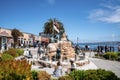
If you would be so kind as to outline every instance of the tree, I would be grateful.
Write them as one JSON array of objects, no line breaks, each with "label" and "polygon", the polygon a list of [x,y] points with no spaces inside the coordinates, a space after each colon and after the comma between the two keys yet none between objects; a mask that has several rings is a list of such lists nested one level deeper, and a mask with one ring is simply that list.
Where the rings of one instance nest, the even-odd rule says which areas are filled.
[{"label": "tree", "polygon": [[21,32],[17,29],[13,29],[12,32],[12,34],[14,42],[14,49],[17,44],[18,46],[18,37],[23,36],[22,32]]},{"label": "tree", "polygon": [[65,31],[62,23],[55,19],[49,19],[48,22],[47,21],[44,25],[44,32],[43,30],[44,34],[55,34],[53,35],[57,34],[57,31],[54,30],[53,32],[53,26],[54,22],[56,22],[58,26],[59,27],[57,27],[60,33],[66,32]]}]

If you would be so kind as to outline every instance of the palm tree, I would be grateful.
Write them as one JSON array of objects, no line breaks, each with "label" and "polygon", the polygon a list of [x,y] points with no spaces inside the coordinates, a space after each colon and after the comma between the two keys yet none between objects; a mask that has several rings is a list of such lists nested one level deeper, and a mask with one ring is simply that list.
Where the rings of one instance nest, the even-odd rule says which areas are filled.
[{"label": "palm tree", "polygon": [[22,32],[21,32],[17,29],[13,29],[12,32],[12,34],[14,42],[14,49],[17,44],[18,46],[18,38],[19,36],[23,36]]},{"label": "palm tree", "polygon": [[44,34],[55,34],[53,35],[57,34],[57,31],[54,30],[53,27],[54,22],[57,22],[58,26],[57,29],[58,27],[59,33],[61,33],[65,32],[64,28],[62,23],[55,19],[49,19],[48,22],[47,21],[44,25],[44,32],[43,30]]}]

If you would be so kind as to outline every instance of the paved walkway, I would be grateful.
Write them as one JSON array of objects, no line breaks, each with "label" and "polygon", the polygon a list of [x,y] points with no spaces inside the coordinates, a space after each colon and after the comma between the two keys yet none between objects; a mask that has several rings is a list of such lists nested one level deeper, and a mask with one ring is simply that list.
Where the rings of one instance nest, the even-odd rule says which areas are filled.
[{"label": "paved walkway", "polygon": [[99,68],[112,71],[113,72],[119,77],[120,77],[120,62],[116,61],[104,60],[105,59],[92,58],[93,57],[95,53],[91,52],[93,53],[87,52],[86,51],[86,55],[91,62],[92,62]]},{"label": "paved walkway", "polygon": [[89,58],[89,60],[93,62],[98,68],[109,70],[113,72],[119,77],[120,77],[120,62],[107,60],[99,59],[93,58]]}]

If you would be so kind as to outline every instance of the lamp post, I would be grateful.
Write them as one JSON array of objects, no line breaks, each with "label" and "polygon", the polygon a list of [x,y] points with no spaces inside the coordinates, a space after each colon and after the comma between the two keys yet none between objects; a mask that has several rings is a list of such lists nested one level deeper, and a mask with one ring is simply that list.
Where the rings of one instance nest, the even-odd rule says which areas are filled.
[{"label": "lamp post", "polygon": [[77,36],[77,46],[79,42],[79,38]]}]

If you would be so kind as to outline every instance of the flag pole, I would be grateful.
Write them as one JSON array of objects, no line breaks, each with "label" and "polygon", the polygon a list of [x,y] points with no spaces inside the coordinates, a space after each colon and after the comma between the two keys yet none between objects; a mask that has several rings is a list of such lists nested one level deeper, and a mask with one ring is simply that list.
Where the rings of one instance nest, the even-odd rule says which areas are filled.
[{"label": "flag pole", "polygon": [[52,20],[52,43],[54,40],[54,20]]}]

